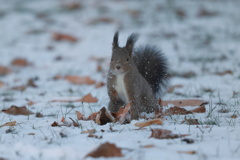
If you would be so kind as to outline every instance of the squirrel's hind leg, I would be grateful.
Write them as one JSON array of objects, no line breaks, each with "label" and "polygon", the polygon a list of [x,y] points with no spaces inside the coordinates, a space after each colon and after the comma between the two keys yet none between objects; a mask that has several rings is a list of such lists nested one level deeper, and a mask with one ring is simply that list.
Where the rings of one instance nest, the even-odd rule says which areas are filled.
[{"label": "squirrel's hind leg", "polygon": [[117,113],[119,111],[120,107],[124,106],[124,103],[121,101],[114,102],[110,100],[108,106],[108,110],[112,112]]}]

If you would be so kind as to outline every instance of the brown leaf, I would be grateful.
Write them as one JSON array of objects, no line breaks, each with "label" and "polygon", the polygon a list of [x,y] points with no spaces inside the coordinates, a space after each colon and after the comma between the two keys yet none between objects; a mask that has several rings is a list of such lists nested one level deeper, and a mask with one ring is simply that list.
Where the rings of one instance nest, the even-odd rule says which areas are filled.
[{"label": "brown leaf", "polygon": [[99,88],[105,86],[105,83],[103,82],[98,82],[97,84],[96,82],[95,88]]},{"label": "brown leaf", "polygon": [[40,118],[44,117],[42,113],[38,112],[37,112],[35,116],[38,118]]},{"label": "brown leaf", "polygon": [[82,131],[81,134],[90,133],[88,134],[93,134],[97,131],[94,129],[89,129],[91,130]]},{"label": "brown leaf", "polygon": [[202,105],[197,108],[190,111],[192,112],[195,113],[205,113],[206,111],[205,105]]},{"label": "brown leaf", "polygon": [[64,117],[62,117],[61,122],[66,123],[66,121]]},{"label": "brown leaf", "polygon": [[4,66],[0,66],[0,76],[4,76],[10,73],[11,72],[11,68],[10,70],[9,68]]},{"label": "brown leaf", "polygon": [[59,99],[51,100],[51,102],[65,102],[69,103],[76,102],[80,102],[93,103],[97,103],[98,101],[98,99],[97,98],[92,96],[91,94],[88,94],[86,95],[82,98],[74,100],[63,100]]},{"label": "brown leaf", "polygon": [[73,43],[78,41],[79,40],[75,37],[67,34],[59,33],[55,32],[54,34],[53,32],[53,36],[52,39],[56,41],[66,41],[73,42]]},{"label": "brown leaf", "polygon": [[27,83],[27,86],[30,87],[37,88],[37,86],[34,81],[33,79],[29,79]]},{"label": "brown leaf", "polygon": [[32,64],[30,63],[25,59],[23,58],[17,58],[15,59],[11,62],[11,65],[23,67],[29,66]]},{"label": "brown leaf", "polygon": [[135,123],[135,126],[138,127],[144,127],[149,126],[154,124],[161,125],[163,124],[163,121],[160,119],[152,119],[154,120],[150,120],[142,122]]},{"label": "brown leaf", "polygon": [[79,120],[83,120],[84,116],[84,114],[80,113],[82,112],[76,111],[78,121]]},{"label": "brown leaf", "polygon": [[79,127],[80,126],[79,123],[78,123],[70,117],[69,117],[73,122],[73,126],[75,127]]},{"label": "brown leaf", "polygon": [[60,75],[55,75],[53,78],[53,80],[57,80],[62,79],[62,76]]},{"label": "brown leaf", "polygon": [[14,86],[16,87],[11,87],[10,89],[19,91],[23,91],[26,90],[27,87],[25,86]]},{"label": "brown leaf", "polygon": [[183,85],[179,84],[171,86],[170,86],[167,91],[169,93],[174,93],[172,92],[176,89],[174,88],[183,88]]},{"label": "brown leaf", "polygon": [[210,11],[204,8],[203,8],[201,9],[200,9],[197,15],[199,17],[207,17],[214,16],[218,15],[218,12],[214,11]]},{"label": "brown leaf", "polygon": [[192,71],[188,71],[188,72],[181,73],[177,72],[170,73],[170,75],[168,76],[173,77],[178,77],[189,78],[196,77],[196,73]]},{"label": "brown leaf", "polygon": [[127,123],[131,121],[131,120],[130,116],[129,111],[131,107],[131,103],[127,104],[124,108],[122,106],[117,113],[112,113],[112,114],[115,118],[115,119],[121,123],[122,124],[126,122]]},{"label": "brown leaf", "polygon": [[102,107],[96,117],[95,122],[100,125],[104,125],[109,122],[114,122],[115,119],[114,118],[108,110],[104,107],[103,108]]},{"label": "brown leaf", "polygon": [[51,124],[52,127],[56,127],[60,125],[55,121]]},{"label": "brown leaf", "polygon": [[89,25],[94,25],[102,23],[106,23],[109,24],[114,22],[114,19],[107,17],[99,17],[101,18],[97,18],[89,21],[88,24]]},{"label": "brown leaf", "polygon": [[192,112],[191,111],[187,111],[186,109],[175,106],[174,107],[170,107],[169,109],[164,112],[167,114],[173,115],[178,114],[183,115],[188,114],[192,114]]},{"label": "brown leaf", "polygon": [[65,4],[63,5],[62,8],[68,10],[77,10],[82,8],[82,5],[80,3],[72,2],[73,3]]},{"label": "brown leaf", "polygon": [[77,100],[77,101],[89,103],[97,103],[98,101],[99,100],[95,97],[93,97],[90,93],[86,95],[82,98]]},{"label": "brown leaf", "polygon": [[99,139],[102,139],[102,136],[92,135],[94,134],[89,134],[87,137]]},{"label": "brown leaf", "polygon": [[232,115],[231,118],[233,119],[235,119],[239,116],[235,115]]},{"label": "brown leaf", "polygon": [[2,112],[9,114],[16,115],[29,115],[34,114],[34,113],[27,109],[26,106],[18,107],[14,105],[13,104],[10,108],[2,110]]},{"label": "brown leaf", "polygon": [[4,86],[5,85],[1,80],[0,83],[0,88]]},{"label": "brown leaf", "polygon": [[96,157],[94,158],[103,157],[123,157],[123,155],[120,148],[119,148],[115,146],[117,145],[113,144],[107,142],[103,144],[102,144],[94,150],[86,155],[85,157]]},{"label": "brown leaf", "polygon": [[153,148],[157,146],[154,145],[145,145],[140,147],[144,148]]},{"label": "brown leaf", "polygon": [[4,124],[0,126],[0,127],[9,126],[16,126],[16,121],[11,121],[13,122],[7,122]]},{"label": "brown leaf", "polygon": [[194,99],[190,99],[188,100],[171,100],[167,101],[159,100],[159,105],[162,106],[167,106],[171,104],[175,106],[181,107],[190,106],[201,106],[209,103],[207,102],[202,100]]},{"label": "brown leaf", "polygon": [[226,75],[229,74],[231,74],[232,76],[233,72],[234,71],[229,70],[225,70],[227,71],[217,72],[213,73],[220,76]]},{"label": "brown leaf", "polygon": [[198,120],[199,119],[193,119],[189,118],[191,119],[186,119],[181,122],[184,123],[185,123],[189,125],[199,125],[200,124]]},{"label": "brown leaf", "polygon": [[193,155],[197,153],[197,151],[178,151],[178,153],[181,153]]},{"label": "brown leaf", "polygon": [[152,133],[150,137],[148,138],[154,137],[152,138],[161,139],[171,139],[184,137],[189,135],[182,135],[176,134],[172,134],[172,131],[168,130],[160,129],[151,129]]},{"label": "brown leaf", "polygon": [[91,79],[91,78],[87,76],[86,77],[82,77],[76,76],[68,75],[64,77],[66,78],[65,79],[69,81],[69,82],[73,84],[80,85],[84,84],[91,85],[96,83],[97,82]]},{"label": "brown leaf", "polygon": [[86,120],[94,120],[94,122],[98,114],[98,112],[95,112],[91,114]]}]

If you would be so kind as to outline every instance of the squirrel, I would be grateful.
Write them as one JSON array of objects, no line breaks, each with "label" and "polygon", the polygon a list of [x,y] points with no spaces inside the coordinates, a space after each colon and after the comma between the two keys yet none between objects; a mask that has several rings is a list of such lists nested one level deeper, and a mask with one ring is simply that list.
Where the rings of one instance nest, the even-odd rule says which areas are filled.
[{"label": "squirrel", "polygon": [[139,33],[132,33],[128,38],[125,47],[119,47],[118,40],[119,32],[117,31],[114,35],[113,39],[112,48],[112,55],[107,80],[107,88],[110,99],[108,106],[108,110],[114,113],[118,112],[119,108],[128,104],[129,102],[131,105],[130,111],[131,115],[131,119],[138,119],[141,112],[150,113],[159,110],[158,100],[157,96],[162,93],[164,89],[166,89],[169,80],[168,77],[168,68],[167,61],[163,54],[156,47],[148,45],[136,48],[133,47],[139,37]]}]

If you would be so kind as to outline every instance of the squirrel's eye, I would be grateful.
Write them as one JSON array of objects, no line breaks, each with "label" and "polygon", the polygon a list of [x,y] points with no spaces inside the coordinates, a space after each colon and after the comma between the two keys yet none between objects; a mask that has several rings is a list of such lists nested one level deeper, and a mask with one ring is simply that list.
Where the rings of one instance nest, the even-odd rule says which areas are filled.
[{"label": "squirrel's eye", "polygon": [[127,61],[129,61],[128,57],[126,60]]},{"label": "squirrel's eye", "polygon": [[112,61],[113,61],[112,57],[111,60]]}]

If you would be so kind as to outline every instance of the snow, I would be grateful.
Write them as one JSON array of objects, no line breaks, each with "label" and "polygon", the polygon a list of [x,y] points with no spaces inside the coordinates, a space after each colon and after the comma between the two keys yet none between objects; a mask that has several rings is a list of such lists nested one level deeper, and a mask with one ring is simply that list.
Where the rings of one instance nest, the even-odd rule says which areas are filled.
[{"label": "snow", "polygon": [[[0,112],[0,126],[11,121],[16,121],[17,125],[13,127],[0,127],[0,159],[48,160],[65,160],[84,159],[85,155],[101,144],[107,142],[114,143],[118,147],[123,148],[124,158],[108,158],[112,159],[125,159],[204,160],[239,160],[240,154],[240,57],[240,16],[239,11],[240,1],[207,0],[197,1],[185,0],[139,1],[135,0],[129,1],[107,0],[103,1],[93,0],[84,1],[54,0],[14,0],[8,1],[0,0],[0,65],[10,67],[13,72],[5,76],[0,76],[0,80],[6,84],[0,88],[0,110],[5,109],[13,105],[22,106],[27,104],[26,98],[37,103],[28,107],[31,111],[43,113],[44,117],[38,119],[35,115],[25,116],[18,116],[10,115]],[[63,116],[70,123],[69,117],[76,119],[75,111],[79,111],[87,116],[107,106],[109,100],[107,93],[106,86],[97,89],[92,85],[74,85],[64,80],[52,80],[55,75],[69,75],[89,76],[98,82],[105,82],[111,54],[111,44],[115,30],[120,30],[120,46],[125,45],[127,36],[136,31],[141,35],[137,45],[146,44],[153,44],[159,46],[168,59],[171,70],[176,73],[185,73],[191,71],[196,73],[196,77],[188,78],[174,76],[171,80],[171,85],[182,84],[184,88],[176,88],[173,93],[166,93],[162,99],[171,100],[199,98],[210,102],[206,107],[206,113],[196,113],[185,117],[198,119],[201,125],[193,125],[181,124],[186,115],[164,116],[164,125],[160,126],[155,125],[148,127],[144,130],[136,130],[135,123],[143,120],[133,121],[129,124],[122,125],[118,123],[108,124],[101,126],[92,121],[77,121],[82,125],[78,127],[50,127],[54,121],[60,122]],[[187,144],[179,139],[158,139],[150,138],[152,128],[170,129],[174,134],[191,134],[187,138],[194,139],[194,144]],[[64,99],[68,97],[75,99],[82,97],[90,92],[100,100],[92,104],[76,102],[72,103],[50,103],[54,99]],[[65,42],[55,42],[51,36],[56,32],[68,34],[80,39],[77,43]],[[29,87],[24,91],[16,91],[9,88],[26,84],[29,78],[37,78],[36,84],[38,88]],[[11,67],[11,61],[16,58],[25,58],[34,65],[26,67]],[[80,133],[89,129],[96,129],[96,136],[102,136],[102,139],[86,137],[89,135]],[[105,58],[102,64],[103,73],[99,73],[96,69],[98,64],[91,57]],[[75,1],[81,5],[81,9],[71,10],[62,7]],[[198,12],[203,9],[213,12],[217,15],[198,17]],[[230,69],[233,73],[220,76],[213,73],[226,71]],[[178,153],[178,151],[197,151],[196,155]],[[176,15],[176,10],[183,10],[186,16]],[[229,113],[219,113],[219,109],[228,109]],[[145,145],[154,145],[154,148],[144,148]],[[13,101],[4,101],[5,98],[13,98]],[[9,134],[5,131],[9,129],[14,129]],[[101,18],[109,19],[109,23],[107,20],[97,21]],[[230,118],[233,114],[237,115],[236,119]],[[61,138],[60,132],[68,136]],[[207,92],[203,90],[208,88],[213,92]],[[63,60],[55,60],[59,55]],[[220,102],[226,105],[216,104]]]}]

